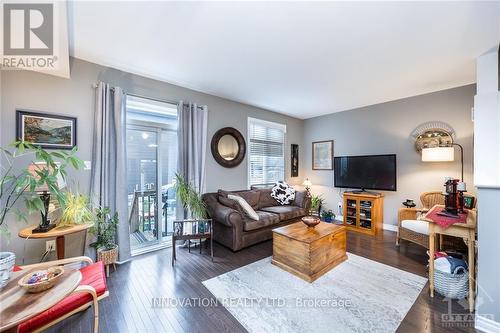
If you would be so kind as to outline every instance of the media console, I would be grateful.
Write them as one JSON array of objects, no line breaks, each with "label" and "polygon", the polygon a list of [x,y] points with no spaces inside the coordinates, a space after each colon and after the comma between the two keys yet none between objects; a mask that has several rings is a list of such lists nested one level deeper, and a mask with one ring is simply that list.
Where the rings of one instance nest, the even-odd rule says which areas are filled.
[{"label": "media console", "polygon": [[372,235],[376,235],[382,228],[383,218],[383,195],[378,193],[368,192],[353,193],[351,192],[344,192],[343,197],[343,204],[344,206],[343,213],[344,218],[343,222],[347,229]]}]

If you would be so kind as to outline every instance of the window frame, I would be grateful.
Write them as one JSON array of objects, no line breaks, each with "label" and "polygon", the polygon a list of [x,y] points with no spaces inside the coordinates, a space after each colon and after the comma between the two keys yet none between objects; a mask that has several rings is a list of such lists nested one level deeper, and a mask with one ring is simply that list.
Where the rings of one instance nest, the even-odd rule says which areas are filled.
[{"label": "window frame", "polygon": [[287,168],[286,158],[287,130],[287,125],[283,123],[280,123],[251,117],[247,117],[247,144],[248,148],[247,165],[247,185],[249,189],[255,185],[266,185],[264,184],[252,184],[251,181],[251,137],[250,132],[251,128],[251,124],[260,124],[266,127],[271,128],[278,129],[283,132],[283,156],[282,154],[283,162],[283,182],[286,178]]}]

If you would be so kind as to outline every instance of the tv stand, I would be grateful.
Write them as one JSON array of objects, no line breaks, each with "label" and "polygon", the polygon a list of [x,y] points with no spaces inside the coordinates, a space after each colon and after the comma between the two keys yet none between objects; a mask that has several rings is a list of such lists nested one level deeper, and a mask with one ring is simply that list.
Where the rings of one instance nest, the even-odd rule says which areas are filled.
[{"label": "tv stand", "polygon": [[382,195],[380,193],[371,191],[367,191],[366,189],[362,188],[359,190],[346,191],[345,193],[354,194],[366,194],[371,195],[378,196]]},{"label": "tv stand", "polygon": [[383,195],[378,193],[363,191],[356,191],[359,193],[348,192],[344,192],[343,197],[344,208],[343,209],[344,224],[348,230],[359,232],[371,235],[375,235],[382,229],[383,217]]}]

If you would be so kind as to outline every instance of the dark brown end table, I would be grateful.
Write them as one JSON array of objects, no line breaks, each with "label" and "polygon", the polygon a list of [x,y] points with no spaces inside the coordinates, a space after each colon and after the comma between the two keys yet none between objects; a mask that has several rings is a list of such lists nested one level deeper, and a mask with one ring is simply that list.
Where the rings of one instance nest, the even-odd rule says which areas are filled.
[{"label": "dark brown end table", "polygon": [[175,244],[177,240],[188,240],[188,250],[190,253],[190,240],[200,240],[200,255],[201,253],[201,243],[203,239],[210,239],[210,256],[213,263],[213,224],[212,219],[188,219],[186,220],[177,220],[173,222],[174,224],[172,236],[172,266],[174,265],[176,258],[176,249]]}]

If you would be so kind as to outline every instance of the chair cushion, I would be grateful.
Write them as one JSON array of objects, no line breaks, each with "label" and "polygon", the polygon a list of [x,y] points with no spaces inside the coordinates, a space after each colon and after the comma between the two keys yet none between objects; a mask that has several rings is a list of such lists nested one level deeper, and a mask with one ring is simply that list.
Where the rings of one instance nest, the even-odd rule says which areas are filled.
[{"label": "chair cushion", "polygon": [[262,211],[267,212],[278,214],[281,221],[289,220],[295,218],[301,217],[306,215],[305,209],[295,206],[274,206],[272,207],[266,207],[261,209]]},{"label": "chair cushion", "polygon": [[244,231],[250,231],[259,229],[273,225],[279,223],[280,221],[279,215],[268,212],[260,211],[256,211],[257,215],[259,216],[259,220],[255,220],[247,218],[245,218],[243,222],[244,222],[243,227]]},{"label": "chair cushion", "polygon": [[404,220],[401,222],[401,226],[406,229],[422,234],[429,235],[428,227],[429,223],[429,222],[421,220]]},{"label": "chair cushion", "polygon": [[[33,331],[72,311],[85,304],[92,301],[91,295],[87,293],[76,293],[68,296],[51,308],[43,312],[23,323],[19,327],[19,332],[21,333]],[[95,289],[98,296],[103,295],[107,290],[106,279],[104,270],[104,266],[102,262],[98,262],[84,267],[80,269],[82,275],[82,279],[79,285],[90,285]]]}]

